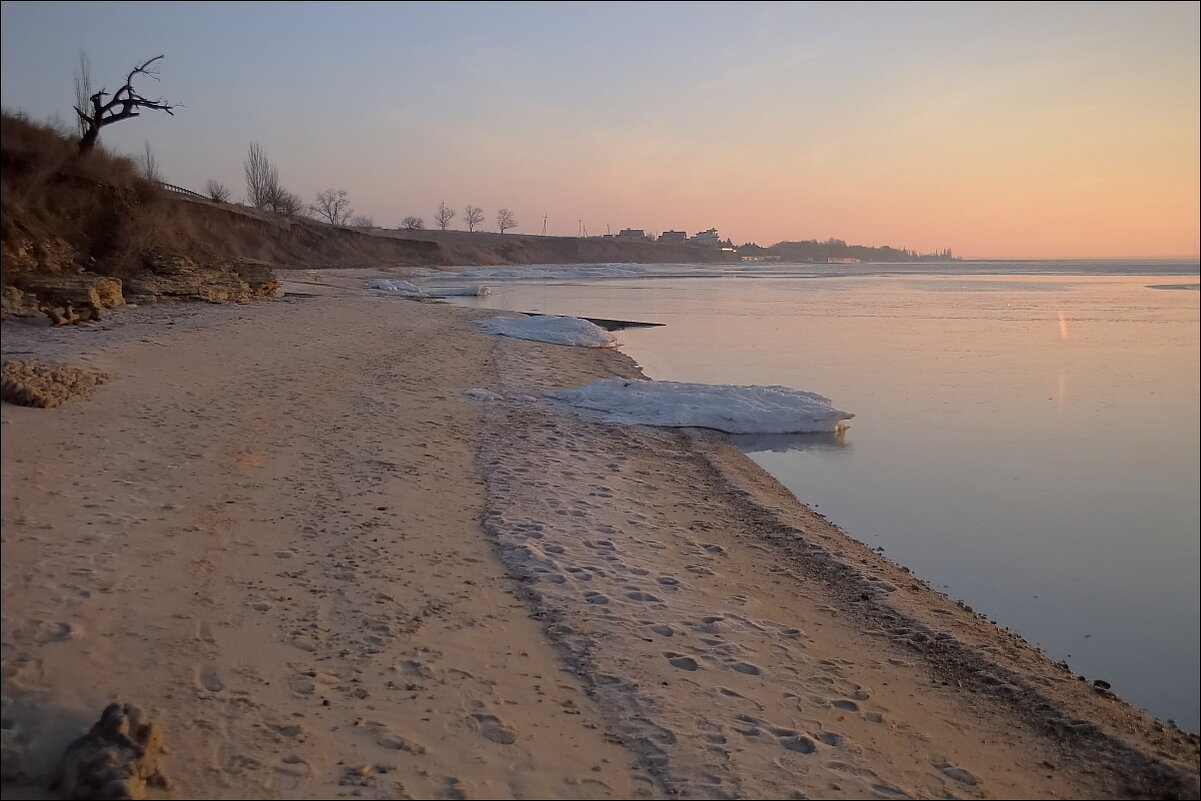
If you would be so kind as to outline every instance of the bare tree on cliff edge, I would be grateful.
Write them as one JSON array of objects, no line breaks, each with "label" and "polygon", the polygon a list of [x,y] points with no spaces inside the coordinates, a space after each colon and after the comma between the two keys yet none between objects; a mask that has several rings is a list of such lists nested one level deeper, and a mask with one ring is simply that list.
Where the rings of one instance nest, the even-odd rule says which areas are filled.
[{"label": "bare tree on cliff edge", "polygon": [[[172,116],[175,107],[162,98],[151,100],[134,91],[132,83],[136,76],[143,75],[158,81],[158,68],[151,65],[165,57],[159,55],[136,66],[128,73],[125,83],[110,96],[104,88],[88,96],[89,109],[85,111],[83,102],[75,107],[83,133],[78,145],[80,154],[86,154],[94,148],[102,127],[122,120],[140,116],[140,109],[149,109],[163,111]],[[86,85],[87,77],[85,73],[77,87]],[[105,103],[105,97],[111,98]]]}]

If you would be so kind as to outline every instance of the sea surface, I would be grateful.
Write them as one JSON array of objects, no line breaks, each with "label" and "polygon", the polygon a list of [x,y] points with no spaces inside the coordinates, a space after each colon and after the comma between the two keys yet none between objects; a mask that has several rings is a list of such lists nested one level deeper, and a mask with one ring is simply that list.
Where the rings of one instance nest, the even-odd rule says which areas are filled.
[{"label": "sea surface", "polygon": [[1123,699],[1194,732],[1201,726],[1199,487],[1199,270],[1195,262],[1010,262],[885,265],[559,265],[474,271],[452,282],[429,276],[427,284],[484,283],[493,294],[454,302],[477,307],[665,323],[665,327],[625,329],[618,334],[622,347],[652,378],[706,383],[778,385],[820,393],[856,416],[842,437],[743,437],[738,446],[795,494],[855,537],[1070,665],[1080,675],[1108,680]]}]

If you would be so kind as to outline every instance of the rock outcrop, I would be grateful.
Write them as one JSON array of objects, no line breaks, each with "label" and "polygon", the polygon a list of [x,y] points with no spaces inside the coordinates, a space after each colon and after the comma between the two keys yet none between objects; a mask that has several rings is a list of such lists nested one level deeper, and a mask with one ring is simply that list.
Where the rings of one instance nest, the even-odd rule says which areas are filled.
[{"label": "rock outcrop", "polygon": [[77,270],[80,263],[78,252],[71,244],[59,237],[45,234],[36,235],[16,224],[13,230],[9,231],[0,249],[3,254],[6,273],[14,274],[52,274],[69,273]]},{"label": "rock outcrop", "polygon": [[42,408],[51,408],[68,401],[85,398],[91,395],[99,385],[108,380],[105,374],[81,369],[70,365],[42,363],[36,360],[9,360],[0,369],[0,396],[3,400],[14,404]]},{"label": "rock outcrop", "polygon": [[252,295],[258,297],[271,297],[279,290],[280,284],[272,266],[267,262],[244,258],[237,258],[231,261],[231,267],[236,273],[249,287]]},{"label": "rock outcrop", "polygon": [[129,300],[144,303],[167,301],[245,302],[254,297],[273,294],[279,285],[270,266],[263,262],[248,260],[222,260],[204,263],[182,255],[156,253],[147,258],[144,271],[125,280],[125,294]]},{"label": "rock outcrop", "polygon": [[[121,306],[124,302],[122,280],[87,272],[78,272],[71,274],[21,275],[14,281],[14,288],[34,300],[34,310],[73,308],[77,310],[88,309],[96,310]],[[5,286],[5,294],[9,293],[10,288]]]},{"label": "rock outcrop", "polygon": [[0,319],[6,319],[10,317],[36,317],[40,312],[36,296],[27,293],[16,286],[7,285],[0,288]]},{"label": "rock outcrop", "polygon": [[158,759],[166,748],[161,730],[137,707],[131,704],[112,703],[103,712],[99,720],[88,733],[73,742],[67,749],[58,767],[51,788],[69,799],[146,799],[148,785],[167,789],[170,783],[159,768]]}]

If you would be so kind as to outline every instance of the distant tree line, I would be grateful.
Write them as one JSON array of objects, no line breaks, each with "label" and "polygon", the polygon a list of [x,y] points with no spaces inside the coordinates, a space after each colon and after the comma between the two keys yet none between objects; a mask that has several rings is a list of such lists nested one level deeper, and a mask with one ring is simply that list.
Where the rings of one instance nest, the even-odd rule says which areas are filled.
[{"label": "distant tree line", "polygon": [[889,246],[876,247],[859,245],[849,245],[842,239],[830,238],[824,241],[812,240],[780,242],[765,248],[753,243],[744,244],[737,249],[743,255],[778,256],[784,261],[801,262],[825,262],[831,258],[851,258],[866,262],[943,261],[956,260],[950,248],[927,253],[923,253],[905,248],[896,248]]},{"label": "distant tree line", "polygon": [[[487,216],[482,208],[468,203],[463,210],[463,219],[468,232],[479,231]],[[439,230],[448,230],[452,222],[458,215],[458,211],[442,201],[435,211],[433,219]],[[517,227],[518,223],[513,212],[505,207],[497,211],[496,218],[497,230],[501,233]],[[405,230],[420,230],[425,228],[424,218],[415,216],[406,216],[397,228]]]}]

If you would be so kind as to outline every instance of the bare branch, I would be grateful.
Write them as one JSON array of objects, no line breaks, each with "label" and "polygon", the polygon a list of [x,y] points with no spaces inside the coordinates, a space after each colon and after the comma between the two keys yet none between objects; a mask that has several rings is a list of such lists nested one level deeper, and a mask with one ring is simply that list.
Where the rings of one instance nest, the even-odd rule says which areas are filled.
[{"label": "bare branch", "polygon": [[464,210],[465,214],[464,219],[468,227],[469,232],[474,231],[479,224],[483,221],[485,216],[482,208],[472,205],[467,205]]},{"label": "bare branch", "polygon": [[261,145],[257,142],[250,142],[247,159],[244,166],[247,188],[247,199],[251,206],[257,209],[267,208],[279,192],[279,182],[278,171],[269,161]]},{"label": "bare branch", "polygon": [[[101,128],[124,119],[140,116],[139,109],[147,109],[161,111],[173,116],[175,107],[163,98],[151,100],[133,91],[133,79],[140,74],[158,81],[159,70],[150,66],[165,56],[159,55],[142,63],[131,70],[124,85],[110,96],[104,88],[88,97],[93,113],[87,114],[78,104],[75,108],[85,129],[79,143],[80,153],[89,152],[95,145]],[[104,97],[111,97],[108,101],[104,102]],[[77,80],[77,92],[80,85]]]},{"label": "bare branch", "polygon": [[88,127],[89,119],[80,109],[86,107],[92,92],[90,72],[91,67],[90,60],[82,49],[79,54],[79,60],[74,73],[75,104],[74,108],[79,115],[78,126],[78,132],[81,137],[86,133]]},{"label": "bare branch", "polygon": [[435,219],[440,229],[445,231],[456,214],[455,210],[448,207],[442,200],[435,215]]},{"label": "bare branch", "polygon": [[138,161],[138,166],[143,178],[156,183],[161,181],[161,174],[158,163],[157,158],[152,149],[150,143],[146,140],[144,151]]},{"label": "bare branch", "polygon": [[347,190],[336,190],[331,188],[317,193],[315,202],[311,208],[318,217],[334,225],[344,225],[352,215]]},{"label": "bare branch", "polygon": [[229,201],[231,194],[231,190],[221,183],[211,178],[207,183],[205,188],[205,192],[211,200],[224,203]]}]

